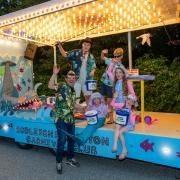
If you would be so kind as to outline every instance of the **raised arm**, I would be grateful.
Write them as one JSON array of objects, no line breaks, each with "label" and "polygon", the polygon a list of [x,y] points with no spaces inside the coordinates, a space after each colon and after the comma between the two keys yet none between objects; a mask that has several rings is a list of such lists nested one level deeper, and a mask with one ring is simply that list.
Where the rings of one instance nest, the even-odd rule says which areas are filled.
[{"label": "raised arm", "polygon": [[67,57],[67,53],[66,52],[62,46],[61,42],[58,42],[58,45],[57,45],[61,54],[63,57]]},{"label": "raised arm", "polygon": [[107,59],[108,49],[105,49],[101,51],[101,59],[105,61],[106,57]]},{"label": "raised arm", "polygon": [[113,71],[114,63],[112,62],[109,66],[107,72],[108,75],[111,80],[114,81],[114,76]]},{"label": "raised arm", "polygon": [[49,81],[48,86],[49,89],[53,89],[57,90],[57,83],[56,85],[55,81],[57,77],[58,72],[59,74],[60,68],[61,67],[54,66],[53,69],[53,73]]}]

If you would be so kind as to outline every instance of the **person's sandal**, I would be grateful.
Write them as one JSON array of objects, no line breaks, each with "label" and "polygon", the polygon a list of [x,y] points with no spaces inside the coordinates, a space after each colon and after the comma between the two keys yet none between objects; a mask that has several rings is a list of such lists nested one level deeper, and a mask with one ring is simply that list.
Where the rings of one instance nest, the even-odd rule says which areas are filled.
[{"label": "person's sandal", "polygon": [[125,153],[121,153],[118,158],[119,161],[125,160],[126,156],[127,156],[128,152],[123,152]]},{"label": "person's sandal", "polygon": [[115,122],[113,120],[109,120],[109,122],[108,120],[106,124],[113,124]]}]

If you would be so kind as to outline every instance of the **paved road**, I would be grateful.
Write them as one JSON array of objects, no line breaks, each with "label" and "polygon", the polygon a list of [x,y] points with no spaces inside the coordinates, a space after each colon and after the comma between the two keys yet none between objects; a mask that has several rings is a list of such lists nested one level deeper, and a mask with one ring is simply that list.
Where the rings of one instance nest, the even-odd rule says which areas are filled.
[{"label": "paved road", "polygon": [[110,159],[98,158],[90,156],[77,154],[77,158],[81,164],[81,168],[74,168],[64,164],[64,170],[62,175],[56,174],[55,165],[55,157],[50,153],[48,149],[39,147],[35,147],[30,150],[25,150],[19,149],[13,141],[5,138],[0,138],[0,180],[55,180],[57,179],[66,180],[127,180],[173,180],[180,179],[180,171],[176,169],[156,165],[128,159],[122,162]]}]

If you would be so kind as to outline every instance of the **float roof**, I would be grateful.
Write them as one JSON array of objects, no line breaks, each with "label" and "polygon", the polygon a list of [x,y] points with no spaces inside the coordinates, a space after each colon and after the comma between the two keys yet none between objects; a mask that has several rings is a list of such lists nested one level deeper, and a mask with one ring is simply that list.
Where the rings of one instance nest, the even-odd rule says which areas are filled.
[{"label": "float roof", "polygon": [[179,0],[95,0],[53,0],[47,2],[8,14],[0,17],[0,32],[1,36],[8,35],[32,40],[46,44],[53,45],[57,41],[71,41],[81,39],[87,36],[90,37],[96,37],[113,34],[138,30],[149,28],[178,23],[180,22],[180,4]]}]

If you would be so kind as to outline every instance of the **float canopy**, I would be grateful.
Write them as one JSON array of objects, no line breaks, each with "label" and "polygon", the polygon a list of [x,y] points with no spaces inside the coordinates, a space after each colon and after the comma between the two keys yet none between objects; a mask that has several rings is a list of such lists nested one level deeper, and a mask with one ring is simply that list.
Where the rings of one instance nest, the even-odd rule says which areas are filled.
[{"label": "float canopy", "polygon": [[54,0],[11,13],[0,17],[0,36],[8,35],[10,36],[33,40],[42,44],[53,45],[57,41],[71,41],[81,39],[87,36],[90,37],[96,37],[113,34],[143,29],[178,23],[180,22],[180,5],[179,0],[95,0]]}]

